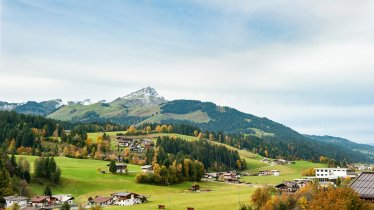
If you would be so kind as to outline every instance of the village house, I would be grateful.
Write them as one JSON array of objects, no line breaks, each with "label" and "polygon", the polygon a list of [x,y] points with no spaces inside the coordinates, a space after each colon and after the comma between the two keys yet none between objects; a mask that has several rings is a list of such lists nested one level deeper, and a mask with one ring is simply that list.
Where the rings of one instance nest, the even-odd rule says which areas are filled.
[{"label": "village house", "polygon": [[73,205],[73,201],[75,198],[70,194],[56,194],[58,195],[53,195],[53,198],[54,196],[57,200],[56,203],[60,204],[64,204],[62,203],[66,202],[71,205],[72,203]]},{"label": "village house", "polygon": [[124,206],[139,204],[147,201],[146,197],[145,196],[134,193],[128,192],[117,192],[119,193],[114,193],[110,195],[113,197],[113,205]]},{"label": "village house", "polygon": [[374,201],[374,172],[362,172],[359,176],[350,183],[349,186],[351,188],[358,193],[360,198],[363,199],[367,200]]},{"label": "village house", "polygon": [[153,166],[151,165],[145,165],[141,167],[142,173],[153,173]]},{"label": "village house", "polygon": [[31,198],[31,202],[33,207],[41,207],[39,208],[43,207],[53,205],[58,201],[58,199],[52,196],[44,196],[46,195],[40,196],[39,195]]},{"label": "village house", "polygon": [[271,175],[271,171],[270,170],[266,170],[264,171],[259,171],[258,176],[266,176]]},{"label": "village house", "polygon": [[261,162],[268,163],[270,164],[271,162],[271,160],[267,158],[265,158],[261,160]]},{"label": "village house", "polygon": [[293,193],[295,192],[300,188],[298,184],[297,183],[297,182],[288,181],[284,181],[284,182],[275,186],[275,187],[278,191],[280,193]]},{"label": "village house", "polygon": [[299,188],[301,188],[305,186],[312,181],[311,179],[307,178],[302,178],[298,179],[294,179],[294,180],[299,186]]},{"label": "village house", "polygon": [[355,178],[356,176],[355,170],[346,168],[315,168],[315,177],[320,181],[335,181],[339,178],[337,177],[343,178],[347,178],[347,177],[351,178]]},{"label": "village house", "polygon": [[132,138],[129,138],[121,136],[117,136],[116,138],[118,143],[118,146],[121,147],[129,147],[131,143],[132,145],[134,141]]},{"label": "village house", "polygon": [[219,176],[217,173],[213,172],[214,173],[205,173],[204,176],[205,179],[218,179],[218,175]]},{"label": "village house", "polygon": [[113,197],[112,197],[96,196],[95,199],[94,199],[90,202],[93,203],[97,205],[102,206],[112,205],[113,201]]},{"label": "village house", "polygon": [[153,145],[153,141],[150,139],[142,139],[141,143],[143,144],[145,148],[148,148],[152,146]]},{"label": "village house", "polygon": [[27,197],[19,196],[6,196],[8,197],[4,197],[6,204],[5,202],[5,207],[8,208],[15,204],[16,204],[21,207],[22,207],[26,206],[29,199]]},{"label": "village house", "polygon": [[289,161],[282,159],[276,159],[272,162],[275,164],[280,165],[290,164],[288,165],[292,164],[295,164],[295,161]]},{"label": "village house", "polygon": [[[121,163],[116,163],[116,173],[125,173],[127,169],[127,164]],[[109,167],[110,167],[110,164],[106,165]]]}]

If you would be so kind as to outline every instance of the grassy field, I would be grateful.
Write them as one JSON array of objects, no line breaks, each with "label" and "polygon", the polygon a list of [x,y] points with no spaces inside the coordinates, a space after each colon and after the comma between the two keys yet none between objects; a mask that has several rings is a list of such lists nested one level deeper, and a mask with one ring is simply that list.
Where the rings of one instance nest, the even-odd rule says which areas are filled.
[{"label": "grassy field", "polygon": [[[311,168],[316,167],[327,167],[327,164],[314,163],[307,161],[296,161],[296,164],[290,165],[272,165],[260,161],[263,157],[246,150],[240,150],[232,146],[213,141],[209,141],[213,144],[226,146],[227,148],[238,151],[240,156],[245,159],[247,164],[247,168],[246,172],[252,173],[256,173],[262,170],[279,170],[281,174],[280,176],[248,176],[242,177],[242,181],[249,182],[255,184],[277,184],[283,181],[287,180],[291,180],[302,177],[301,173],[303,169]],[[146,138],[155,139],[159,136],[169,136],[178,137],[190,141],[194,141],[198,139],[193,136],[184,135],[171,133],[156,133],[154,134],[143,135],[133,136],[128,136],[135,138]],[[102,135],[102,133],[89,133],[89,136],[92,136],[94,140],[97,135]],[[114,137],[118,133],[122,132],[107,132],[107,134]]]},{"label": "grassy field", "polygon": [[[159,186],[140,184],[135,184],[135,176],[140,170],[140,166],[133,165],[129,164],[129,175],[122,175],[102,174],[98,173],[98,168],[107,169],[108,162],[95,160],[91,160],[73,159],[61,157],[55,157],[56,161],[62,171],[62,184],[56,187],[52,187],[53,194],[62,193],[74,194],[77,202],[86,202],[88,197],[94,197],[97,195],[109,195],[112,193],[122,191],[131,191],[151,196],[148,203],[129,207],[108,207],[108,209],[121,209],[125,208],[132,209],[157,209],[157,204],[163,204],[169,207],[169,199],[170,201],[171,209],[186,209],[186,207],[195,207],[195,209],[237,209],[239,206],[239,200],[244,203],[248,203],[251,194],[255,188],[242,185],[235,185],[211,182],[203,182],[199,183],[202,189],[211,189],[211,192],[192,193],[185,191],[194,183],[188,182],[181,184],[169,186]],[[37,184],[32,184],[31,187],[36,194],[42,194],[45,186]],[[37,157],[29,156],[23,156],[30,161],[31,167]]]},{"label": "grassy field", "polygon": [[[263,170],[279,170],[281,174],[278,176],[246,176],[242,177],[242,181],[249,182],[253,184],[277,184],[283,182],[281,181],[291,180],[302,177],[301,173],[303,169],[319,167],[327,167],[327,165],[325,164],[318,163],[314,163],[307,161],[295,161],[295,164],[289,165],[273,165],[273,166],[265,163],[259,162],[262,164],[266,164],[266,166],[253,168],[250,169],[250,172],[257,172]],[[254,162],[256,161],[251,160]]]}]

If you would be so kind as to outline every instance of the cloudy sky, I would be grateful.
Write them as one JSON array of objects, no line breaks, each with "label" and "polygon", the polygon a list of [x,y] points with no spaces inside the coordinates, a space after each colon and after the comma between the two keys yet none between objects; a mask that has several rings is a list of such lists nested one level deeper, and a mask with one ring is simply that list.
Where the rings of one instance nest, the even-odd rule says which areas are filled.
[{"label": "cloudy sky", "polygon": [[233,107],[242,111],[269,118],[289,126],[302,133],[340,136],[359,142],[374,143],[374,0],[314,0],[276,0],[270,1],[236,0],[177,1],[141,0],[117,1],[87,1],[67,0],[61,1],[17,0],[1,0],[1,39],[0,100],[9,102],[38,101],[59,98],[66,100],[80,100],[88,98],[95,100],[105,99],[110,100],[146,86],[152,86],[167,99],[199,99]]}]

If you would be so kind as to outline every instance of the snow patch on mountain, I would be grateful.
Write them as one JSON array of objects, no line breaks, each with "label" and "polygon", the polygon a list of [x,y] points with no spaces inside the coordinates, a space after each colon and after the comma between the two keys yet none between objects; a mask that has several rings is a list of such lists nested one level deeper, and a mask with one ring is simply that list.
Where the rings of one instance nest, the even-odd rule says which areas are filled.
[{"label": "snow patch on mountain", "polygon": [[168,101],[164,98],[165,97],[160,96],[154,88],[150,87],[146,87],[146,88],[141,89],[130,94],[115,100],[116,101],[122,101],[127,105],[131,106],[148,105],[154,105],[163,103]]}]

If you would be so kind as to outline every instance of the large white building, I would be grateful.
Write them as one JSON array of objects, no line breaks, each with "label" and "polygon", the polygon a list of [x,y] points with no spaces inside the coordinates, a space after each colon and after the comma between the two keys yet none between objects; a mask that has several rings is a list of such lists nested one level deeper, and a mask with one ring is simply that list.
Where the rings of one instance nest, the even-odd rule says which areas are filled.
[{"label": "large white building", "polygon": [[320,180],[322,181],[333,180],[337,179],[338,177],[343,178],[348,178],[346,177],[354,178],[356,175],[355,171],[351,169],[345,168],[315,168],[315,177]]},{"label": "large white building", "polygon": [[26,206],[29,199],[27,197],[19,196],[6,196],[8,197],[4,197],[4,198],[6,202],[6,207],[9,208],[13,206],[15,204],[16,204],[21,207],[25,207]]}]

